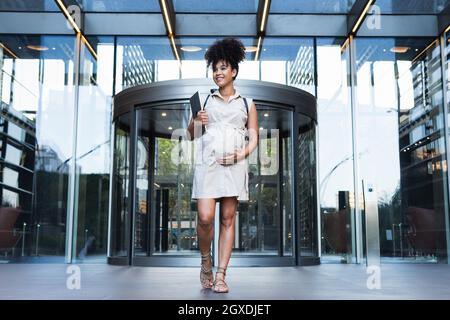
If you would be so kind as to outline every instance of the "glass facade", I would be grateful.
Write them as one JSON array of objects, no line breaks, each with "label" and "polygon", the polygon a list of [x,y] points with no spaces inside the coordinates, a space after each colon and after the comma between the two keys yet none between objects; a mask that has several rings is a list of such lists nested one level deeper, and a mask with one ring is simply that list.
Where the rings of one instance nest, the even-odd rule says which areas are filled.
[{"label": "glass facade", "polygon": [[[367,188],[376,191],[379,244],[382,263],[403,262],[448,263],[450,247],[449,182],[447,164],[450,136],[448,113],[450,108],[449,31],[426,36],[395,35],[396,31],[349,36],[330,29],[320,34],[297,32],[295,23],[288,35],[277,28],[277,19],[284,16],[320,15],[345,17],[364,0],[302,1],[272,0],[268,12],[273,24],[259,45],[258,32],[189,34],[177,31],[173,39],[164,34],[122,32],[96,34],[92,13],[113,13],[123,15],[162,14],[159,1],[125,1],[79,0],[65,1],[65,5],[78,5],[85,14],[84,35],[70,32],[65,21],[53,26],[51,33],[17,28],[18,32],[0,31],[0,169],[0,260],[17,262],[38,261],[72,262],[105,261],[108,256],[120,257],[188,254],[196,249],[196,209],[190,201],[192,165],[173,165],[168,158],[174,147],[170,139],[170,129],[186,126],[190,106],[184,102],[138,110],[134,113],[124,113],[113,122],[113,97],[121,91],[135,86],[180,79],[212,79],[203,59],[204,52],[214,41],[226,36],[238,36],[246,46],[247,58],[240,66],[238,79],[264,81],[302,89],[316,97],[318,126],[302,115],[279,109],[262,101],[257,105],[262,129],[278,129],[281,136],[264,138],[279,151],[279,172],[273,174],[260,165],[250,165],[250,203],[239,208],[239,230],[234,249],[237,254],[259,254],[287,257],[321,255],[322,263],[362,263],[367,255],[367,216]],[[219,12],[231,19],[239,13],[255,17],[249,23],[253,28],[261,1],[201,1],[173,0],[173,10],[180,18],[201,13],[210,17]],[[390,17],[441,16],[449,9],[450,1],[376,0],[381,13]],[[55,1],[0,1],[0,14],[62,14]],[[169,110],[180,115],[175,120],[162,117]],[[302,146],[300,156],[294,159],[294,146]],[[130,150],[136,150],[135,161],[131,161]],[[301,164],[302,170],[295,170],[295,164]],[[132,127],[138,139],[132,139]]]},{"label": "glass facade", "polygon": [[339,14],[337,13],[345,14],[349,12],[354,4],[355,4],[356,0],[331,0],[321,1],[299,0],[272,0],[271,3],[270,12],[275,14],[280,13],[303,13],[326,14]]},{"label": "glass facade", "polygon": [[[380,236],[380,249],[382,257],[431,261],[446,260],[445,225],[446,206],[448,205],[446,168],[446,154],[443,118],[443,94],[440,47],[436,41],[422,53],[416,52],[415,48],[422,48],[434,39],[405,39],[386,38],[384,39],[356,39],[357,91],[357,124],[359,164],[359,190],[363,194],[363,183],[373,184],[378,190],[378,205]],[[405,47],[406,52],[392,52],[395,47]],[[368,48],[372,48],[370,55],[366,54]]]},{"label": "glass facade", "polygon": [[355,219],[353,161],[351,90],[349,79],[349,48],[342,49],[340,45],[345,39],[325,38],[317,39],[317,85],[318,115],[320,122],[318,127],[319,195],[321,231],[321,241],[322,261],[350,263],[355,260]]}]

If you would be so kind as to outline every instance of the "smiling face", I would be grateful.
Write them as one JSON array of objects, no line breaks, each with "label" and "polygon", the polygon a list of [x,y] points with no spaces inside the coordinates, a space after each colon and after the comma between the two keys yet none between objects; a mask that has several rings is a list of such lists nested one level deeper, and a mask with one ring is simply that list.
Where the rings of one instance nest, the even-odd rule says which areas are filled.
[{"label": "smiling face", "polygon": [[234,78],[237,74],[237,70],[233,69],[232,68],[230,64],[223,60],[221,60],[214,66],[213,67],[213,78],[216,85],[220,87],[224,87],[233,81],[233,76]]}]

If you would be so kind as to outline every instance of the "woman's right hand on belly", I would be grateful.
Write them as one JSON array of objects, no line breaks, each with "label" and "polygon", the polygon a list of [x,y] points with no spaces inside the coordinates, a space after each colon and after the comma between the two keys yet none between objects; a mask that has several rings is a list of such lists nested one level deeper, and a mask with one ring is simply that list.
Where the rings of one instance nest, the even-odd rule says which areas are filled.
[{"label": "woman's right hand on belly", "polygon": [[199,121],[203,124],[201,125],[207,125],[208,123],[208,116],[206,111],[202,110],[198,112],[196,118],[193,120],[198,121]]}]

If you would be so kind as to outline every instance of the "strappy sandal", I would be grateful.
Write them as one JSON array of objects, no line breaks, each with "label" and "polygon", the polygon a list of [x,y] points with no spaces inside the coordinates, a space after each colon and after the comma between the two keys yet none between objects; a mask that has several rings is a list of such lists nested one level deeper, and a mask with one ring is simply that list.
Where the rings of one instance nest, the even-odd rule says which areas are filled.
[{"label": "strappy sandal", "polygon": [[226,272],[226,268],[220,267],[218,267],[216,273],[216,277],[213,284],[213,291],[219,293],[226,293],[230,290],[229,289],[224,279],[218,279],[217,276],[218,273],[222,273],[225,279]]},{"label": "strappy sandal", "polygon": [[[213,284],[213,280],[212,264],[212,260],[211,251],[209,251],[206,255],[201,254],[201,262],[202,260],[200,275],[200,280],[201,284],[204,289],[211,288],[212,288]],[[204,264],[202,263],[208,261],[208,258],[210,262],[211,260],[211,266],[210,268],[206,268]]]}]

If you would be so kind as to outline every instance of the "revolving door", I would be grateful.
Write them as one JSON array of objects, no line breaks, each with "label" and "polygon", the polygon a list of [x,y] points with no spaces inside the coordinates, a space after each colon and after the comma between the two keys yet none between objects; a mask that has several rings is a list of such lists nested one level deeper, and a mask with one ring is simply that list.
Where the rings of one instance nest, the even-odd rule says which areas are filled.
[{"label": "revolving door", "polygon": [[[114,141],[108,260],[109,264],[152,266],[199,266],[199,252],[196,234],[197,220],[197,202],[191,199],[194,166],[195,142],[186,139],[186,130],[191,116],[189,98],[194,92],[200,91],[202,103],[215,84],[209,79],[191,79],[166,81],[126,89],[114,97]],[[249,201],[239,203],[236,218],[234,247],[229,266],[285,266],[318,264],[318,237],[315,142],[316,114],[316,100],[311,94],[296,88],[267,82],[247,80],[235,80],[235,86],[243,96],[253,98],[258,111],[259,137],[258,148],[248,157],[249,173]],[[217,250],[219,204],[217,204],[213,256]]]}]

